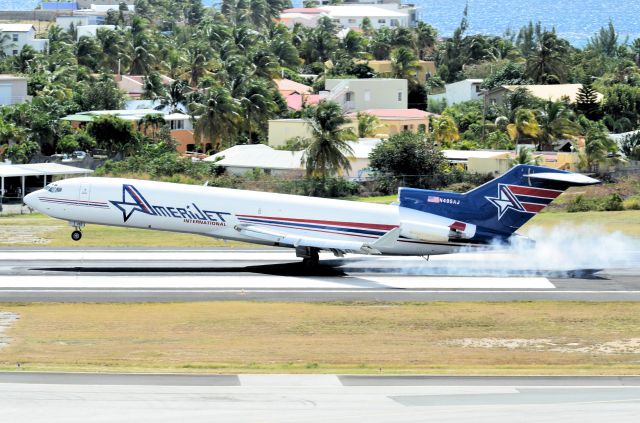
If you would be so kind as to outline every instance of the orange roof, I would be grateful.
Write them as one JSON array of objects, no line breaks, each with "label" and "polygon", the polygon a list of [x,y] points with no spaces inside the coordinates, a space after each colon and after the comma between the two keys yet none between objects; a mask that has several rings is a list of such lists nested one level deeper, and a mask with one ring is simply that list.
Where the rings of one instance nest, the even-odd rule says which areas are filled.
[{"label": "orange roof", "polygon": [[309,94],[313,91],[312,87],[287,79],[278,79],[274,80],[277,85],[280,92],[285,97],[293,93],[304,94]]},{"label": "orange roof", "polygon": [[[368,109],[361,112],[364,113],[375,116],[381,119],[422,119],[426,118],[430,116],[436,116],[435,114],[421,110],[417,109]],[[358,114],[354,112],[347,115],[350,117],[354,117]]]}]

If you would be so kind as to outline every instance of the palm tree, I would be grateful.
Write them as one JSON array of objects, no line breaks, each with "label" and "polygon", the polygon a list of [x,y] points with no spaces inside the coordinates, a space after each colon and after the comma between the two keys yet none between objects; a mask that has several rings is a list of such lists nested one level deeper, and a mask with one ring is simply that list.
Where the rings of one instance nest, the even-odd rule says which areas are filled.
[{"label": "palm tree", "polygon": [[447,115],[444,115],[439,118],[433,120],[433,134],[435,141],[441,145],[446,147],[450,147],[452,142],[458,140],[460,137],[457,125],[452,117]]},{"label": "palm tree", "polygon": [[417,58],[412,50],[406,47],[402,47],[393,51],[391,55],[391,62],[393,77],[400,79],[406,79],[411,84],[418,82],[416,79],[417,72],[420,68]]},{"label": "palm tree", "polygon": [[155,100],[164,97],[166,90],[161,77],[158,72],[153,71],[143,78],[143,90],[142,98],[144,99]]},{"label": "palm tree", "polygon": [[238,119],[238,106],[237,101],[233,99],[230,93],[226,88],[219,86],[214,86],[209,88],[200,103],[194,103],[190,104],[190,108],[194,116],[196,116],[195,122],[194,135],[198,144],[204,136],[215,145],[214,149],[218,151],[223,147],[231,146],[233,140],[230,138],[236,134],[236,122]]},{"label": "palm tree", "polygon": [[305,165],[307,176],[317,176],[323,178],[337,174],[342,169],[349,171],[351,167],[348,156],[353,156],[353,150],[346,141],[353,138],[353,132],[342,127],[349,121],[344,115],[339,105],[334,102],[323,101],[316,107],[312,109],[309,115],[305,120],[311,126],[312,138],[311,143],[304,153],[302,160]]},{"label": "palm tree", "polygon": [[515,112],[514,122],[507,125],[506,128],[507,132],[511,139],[517,143],[523,136],[525,137],[534,138],[538,136],[540,129],[533,110],[521,108]]},{"label": "palm tree", "polygon": [[510,160],[510,164],[512,167],[518,165],[522,164],[529,165],[540,165],[543,159],[539,156],[534,156],[531,148],[521,147],[523,148],[518,149],[516,156]]},{"label": "palm tree", "polygon": [[537,44],[536,50],[527,58],[525,75],[540,84],[549,83],[559,83],[566,80],[567,68],[567,60],[569,53],[569,49],[566,41],[558,39],[557,35],[552,32],[544,32]]},{"label": "palm tree", "polygon": [[379,119],[375,116],[368,114],[364,112],[357,112],[358,130],[358,138],[364,138],[374,136],[377,132],[378,128],[380,127],[380,123]]},{"label": "palm tree", "polygon": [[148,129],[151,128],[151,138],[155,140],[157,130],[166,123],[166,122],[162,114],[156,113],[150,113],[142,117],[138,122],[138,130],[139,130],[146,134],[148,133]]},{"label": "palm tree", "polygon": [[161,100],[161,106],[163,107],[170,106],[170,113],[182,112],[178,106],[182,104],[183,106],[187,100],[187,90],[188,86],[186,82],[182,80],[178,79],[171,83],[166,91],[164,96]]},{"label": "palm tree", "polygon": [[209,50],[205,44],[198,42],[189,45],[187,48],[187,53],[185,58],[186,66],[186,70],[185,75],[189,75],[188,76],[191,87],[197,87],[199,79],[207,73],[207,57],[209,54]]},{"label": "palm tree", "polygon": [[547,101],[538,112],[536,118],[538,122],[540,130],[538,135],[539,145],[539,150],[549,146],[555,141],[580,134],[580,126],[573,120],[575,115],[565,102],[557,102]]},{"label": "palm tree", "polygon": [[256,127],[260,126],[266,128],[268,118],[273,118],[277,110],[277,106],[272,97],[272,93],[268,84],[265,80],[251,78],[245,83],[241,89],[241,95],[236,98],[239,102],[246,125],[248,140],[254,141],[252,135],[255,131]]},{"label": "palm tree", "polygon": [[415,47],[418,52],[419,58],[422,60],[426,58],[428,52],[433,51],[437,38],[437,30],[430,25],[422,21],[419,21],[414,29],[415,38],[414,39]]}]

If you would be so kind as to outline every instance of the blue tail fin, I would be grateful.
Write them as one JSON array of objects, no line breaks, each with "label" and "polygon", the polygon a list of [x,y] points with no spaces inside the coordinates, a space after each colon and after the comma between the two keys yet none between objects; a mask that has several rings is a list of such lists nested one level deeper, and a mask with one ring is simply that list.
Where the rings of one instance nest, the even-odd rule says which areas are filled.
[{"label": "blue tail fin", "polygon": [[480,241],[497,238],[507,238],[567,189],[572,186],[587,185],[599,183],[598,180],[574,173],[539,166],[517,165],[501,176],[463,194],[439,191],[407,188],[401,188],[399,194],[400,206],[438,215],[464,222],[477,225],[475,240]]}]

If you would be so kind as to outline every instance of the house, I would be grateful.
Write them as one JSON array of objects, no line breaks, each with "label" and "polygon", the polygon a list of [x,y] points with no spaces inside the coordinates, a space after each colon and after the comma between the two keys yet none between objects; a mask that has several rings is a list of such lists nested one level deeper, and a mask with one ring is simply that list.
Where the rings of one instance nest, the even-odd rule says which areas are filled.
[{"label": "house", "polygon": [[[268,144],[273,147],[284,146],[287,141],[298,137],[303,138],[310,138],[313,136],[311,127],[308,122],[303,119],[272,119],[268,121]],[[350,129],[355,133],[357,133],[357,122],[353,119],[342,128],[346,129]]]},{"label": "house", "polygon": [[[555,85],[503,85],[486,92],[486,100],[488,105],[499,105],[503,104],[505,99],[508,94],[513,92],[520,88],[524,88],[532,95],[542,100],[559,101],[564,99],[568,99],[569,103],[575,103],[580,89],[582,88],[582,84],[559,84]],[[603,95],[598,92],[598,100],[602,102]]]},{"label": "house", "polygon": [[0,74],[0,105],[10,105],[23,103],[30,99],[31,97],[27,95],[27,78],[6,74]]},{"label": "house", "polygon": [[408,8],[402,8],[399,4],[378,4],[374,5],[362,4],[353,4],[329,5],[313,8],[292,8],[283,10],[280,15],[279,21],[291,29],[296,23],[311,28],[316,27],[320,18],[326,16],[333,20],[339,28],[358,29],[361,27],[362,23],[365,18],[369,19],[373,28],[378,29],[385,27],[390,28],[411,26],[415,20],[415,10],[410,13]]},{"label": "house", "polygon": [[[141,75],[114,75],[115,80],[119,89],[120,89],[127,93],[127,96],[133,99],[141,98],[144,93],[144,80],[145,76]],[[167,86],[174,82],[173,79],[163,75],[161,75],[161,78],[163,85]]]},{"label": "house", "polygon": [[325,91],[320,92],[320,98],[325,100],[334,101],[341,105],[342,109],[346,112],[357,111],[380,108],[391,109],[407,109],[408,85],[407,80],[403,79],[372,78],[368,79],[327,79],[325,82]]},{"label": "house", "polygon": [[14,24],[0,23],[0,37],[6,37],[7,40],[4,44],[4,55],[18,55],[25,45],[29,45],[35,50],[39,52],[46,50],[48,43],[48,39],[35,39],[36,31],[34,26],[30,24]]},{"label": "house", "polygon": [[[375,72],[382,77],[390,77],[393,73],[392,60],[370,60],[368,61],[359,61],[358,63],[366,64]],[[424,84],[429,76],[436,75],[436,71],[435,62],[420,60],[418,62],[419,68],[416,72],[416,79],[422,84]]]},{"label": "house", "polygon": [[[429,121],[431,116],[437,116],[435,114],[417,109],[367,109],[360,112],[377,117],[379,121],[380,125],[376,133],[376,137],[384,138],[405,131],[416,132],[427,132],[429,128]],[[357,113],[353,112],[346,115],[353,120],[357,122]]]},{"label": "house", "polygon": [[318,94],[312,94],[313,88],[310,86],[287,79],[278,79],[274,81],[278,88],[278,90],[285,100],[289,108],[293,110],[301,110],[304,105],[313,105],[318,104],[320,97]]},{"label": "house", "polygon": [[[237,145],[204,159],[204,161],[214,162],[219,166],[224,167],[226,171],[234,175],[241,175],[252,172],[256,169],[260,169],[274,176],[295,176],[300,177],[305,173],[304,158],[304,151],[297,151],[277,150],[263,144]],[[381,141],[378,139],[361,139],[348,142],[353,152],[353,156],[348,158],[352,169],[348,172],[343,172],[342,176],[358,179],[367,176],[369,165],[369,155],[373,149]]]},{"label": "house", "polygon": [[[165,112],[154,109],[134,109],[132,110],[109,110],[82,112],[64,117],[61,119],[70,122],[72,127],[77,128],[82,127],[89,123],[99,116],[112,115],[124,120],[130,121],[136,129],[144,129],[139,127],[139,123],[145,115],[154,114],[160,114],[163,118],[169,127],[171,136],[177,141],[176,149],[179,153],[184,154],[196,152],[196,144],[194,134],[193,124],[189,115],[181,113],[175,113]],[[206,151],[211,150],[212,146],[210,142],[203,142],[199,150]]]},{"label": "house", "polygon": [[86,14],[84,15],[80,15],[60,16],[56,17],[56,25],[61,28],[68,31],[73,24],[74,29],[80,26],[93,25],[102,25],[105,21],[105,17],[101,15],[92,15]]},{"label": "house", "polygon": [[458,82],[445,85],[445,93],[443,94],[430,96],[430,99],[438,99],[445,98],[447,105],[452,105],[463,102],[482,99],[484,92],[481,87],[483,80],[481,79],[466,79]]}]

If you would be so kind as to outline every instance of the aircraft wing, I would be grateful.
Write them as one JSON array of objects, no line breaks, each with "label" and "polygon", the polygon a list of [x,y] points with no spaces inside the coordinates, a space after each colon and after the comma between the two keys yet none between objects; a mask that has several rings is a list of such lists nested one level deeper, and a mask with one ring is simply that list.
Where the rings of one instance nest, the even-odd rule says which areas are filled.
[{"label": "aircraft wing", "polygon": [[372,243],[361,242],[357,241],[335,240],[305,236],[298,235],[282,229],[275,229],[266,228],[256,225],[250,225],[240,224],[235,226],[235,230],[246,236],[254,238],[268,241],[283,245],[288,245],[294,247],[309,247],[345,253],[346,252],[372,254],[381,254],[378,248],[393,244],[398,238],[400,234],[400,228],[394,228]]}]

